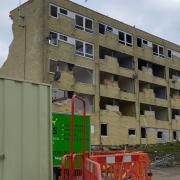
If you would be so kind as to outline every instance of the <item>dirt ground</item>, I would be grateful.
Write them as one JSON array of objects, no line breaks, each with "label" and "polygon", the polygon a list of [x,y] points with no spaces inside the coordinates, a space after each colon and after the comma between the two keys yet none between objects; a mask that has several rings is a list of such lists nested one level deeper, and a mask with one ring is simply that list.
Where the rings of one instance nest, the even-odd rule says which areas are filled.
[{"label": "dirt ground", "polygon": [[153,175],[152,180],[180,180],[180,166],[176,167],[168,168],[157,168],[152,170]]}]

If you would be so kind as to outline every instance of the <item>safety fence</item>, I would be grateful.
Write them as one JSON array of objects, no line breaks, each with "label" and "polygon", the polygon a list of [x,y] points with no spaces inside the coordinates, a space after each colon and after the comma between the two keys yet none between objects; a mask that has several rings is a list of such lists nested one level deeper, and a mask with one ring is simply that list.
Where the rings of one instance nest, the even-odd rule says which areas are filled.
[{"label": "safety fence", "polygon": [[[81,154],[77,155],[76,154],[70,155],[65,155],[62,162],[62,180],[117,180],[125,180],[129,179],[134,180],[151,180],[152,175],[150,166],[151,162],[148,155],[146,153],[140,152],[130,152],[132,153],[106,154],[91,155],[85,157]],[[73,162],[73,167],[70,167],[70,162]],[[82,159],[85,158],[84,160]]]}]

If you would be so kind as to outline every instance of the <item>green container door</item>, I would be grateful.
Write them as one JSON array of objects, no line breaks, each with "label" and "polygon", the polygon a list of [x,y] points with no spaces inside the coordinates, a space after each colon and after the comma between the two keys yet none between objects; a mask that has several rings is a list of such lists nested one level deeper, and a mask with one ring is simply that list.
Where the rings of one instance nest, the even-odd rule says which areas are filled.
[{"label": "green container door", "polygon": [[[70,152],[70,137],[71,119],[71,115],[69,114],[53,113],[52,123],[53,129],[53,165],[59,167],[61,164],[62,157],[66,154],[69,154]],[[79,115],[75,115],[74,122],[74,153],[80,153],[82,152],[83,130],[83,116]],[[87,116],[86,119],[86,152],[90,152],[90,116]]]}]

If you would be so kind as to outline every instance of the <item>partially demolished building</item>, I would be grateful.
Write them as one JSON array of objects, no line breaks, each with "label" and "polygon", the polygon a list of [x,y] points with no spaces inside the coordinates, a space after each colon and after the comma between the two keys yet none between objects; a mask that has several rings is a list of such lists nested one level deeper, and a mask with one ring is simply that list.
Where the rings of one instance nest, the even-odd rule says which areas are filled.
[{"label": "partially demolished building", "polygon": [[[14,38],[10,47],[8,59],[0,70],[0,75],[13,77],[28,80],[49,83],[53,85],[53,111],[60,112],[71,112],[71,98],[74,93],[78,94],[85,98],[87,105],[87,110],[91,117],[91,135],[92,145],[117,146],[124,144],[148,144],[163,143],[180,140],[180,46],[150,34],[84,7],[67,0],[29,0],[29,1],[12,11],[10,15],[13,21],[13,30]],[[81,105],[76,102],[76,113],[81,113]]]}]

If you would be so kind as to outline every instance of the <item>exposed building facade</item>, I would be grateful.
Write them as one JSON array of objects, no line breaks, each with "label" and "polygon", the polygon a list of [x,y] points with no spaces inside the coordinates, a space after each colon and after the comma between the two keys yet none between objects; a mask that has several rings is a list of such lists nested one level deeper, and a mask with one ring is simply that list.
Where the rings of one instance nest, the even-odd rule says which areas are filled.
[{"label": "exposed building facade", "polygon": [[[13,21],[13,30],[14,38],[10,47],[8,59],[0,70],[0,75],[41,82],[51,83],[53,87],[53,111],[62,112],[70,112],[71,108],[71,103],[70,99],[74,92],[82,96],[86,99],[88,113],[91,114],[91,133],[92,145],[118,146],[124,144],[148,144],[163,143],[180,140],[180,46],[172,43],[128,25],[66,0],[30,0],[19,8],[12,11],[10,15]],[[76,102],[76,112],[81,114],[81,105]]]}]

